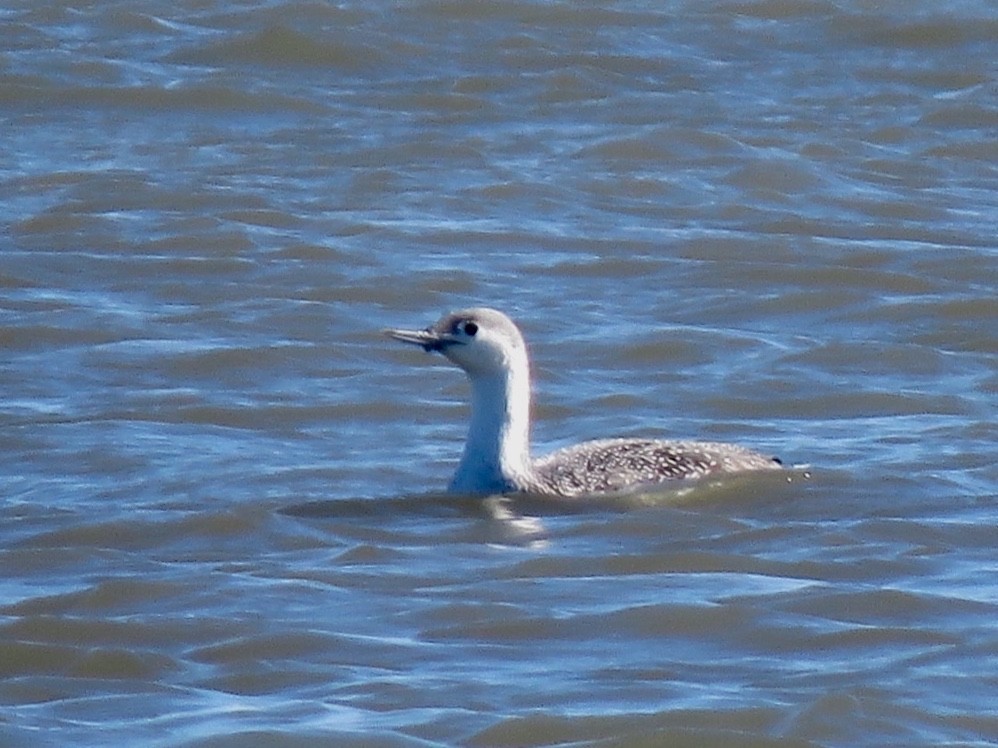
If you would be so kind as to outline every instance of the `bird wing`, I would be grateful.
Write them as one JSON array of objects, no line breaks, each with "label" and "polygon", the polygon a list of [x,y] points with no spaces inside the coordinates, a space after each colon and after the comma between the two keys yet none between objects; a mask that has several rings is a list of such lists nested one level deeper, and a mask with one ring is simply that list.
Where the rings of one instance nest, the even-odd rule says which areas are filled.
[{"label": "bird wing", "polygon": [[568,496],[623,490],[641,485],[658,484],[666,481],[698,478],[715,473],[778,468],[780,464],[769,457],[736,445],[706,442],[641,439],[603,439],[585,442],[550,453],[535,462],[534,473],[547,490]]}]

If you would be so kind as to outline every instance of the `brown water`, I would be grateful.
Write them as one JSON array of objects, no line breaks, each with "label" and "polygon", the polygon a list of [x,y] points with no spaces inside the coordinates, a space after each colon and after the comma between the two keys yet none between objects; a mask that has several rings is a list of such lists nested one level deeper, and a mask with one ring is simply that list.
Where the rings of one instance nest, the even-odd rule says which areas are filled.
[{"label": "brown water", "polygon": [[[807,746],[990,745],[998,743],[998,493],[996,403],[998,384],[998,88],[998,15],[989,3],[779,1],[582,4],[557,2],[275,3],[18,3],[0,13],[0,205],[0,392],[0,745],[365,746]],[[650,435],[730,440],[782,455],[789,472],[623,502],[497,504],[441,495],[464,440],[466,384],[443,360],[384,341],[379,328],[429,325],[443,310],[475,304],[499,306],[521,321],[535,358],[537,450],[606,435]]]}]

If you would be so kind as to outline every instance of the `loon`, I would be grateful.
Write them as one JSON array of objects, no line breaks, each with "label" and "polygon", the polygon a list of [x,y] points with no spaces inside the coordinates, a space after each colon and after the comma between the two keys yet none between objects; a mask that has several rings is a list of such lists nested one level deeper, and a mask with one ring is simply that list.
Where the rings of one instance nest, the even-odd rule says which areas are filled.
[{"label": "loon", "polygon": [[500,311],[488,308],[472,308],[449,313],[424,330],[387,329],[383,333],[395,340],[420,346],[428,352],[439,352],[466,372],[471,384],[471,421],[462,457],[448,488],[451,493],[482,495],[524,493],[540,496],[576,497],[645,489],[677,480],[696,479],[711,475],[782,468],[780,460],[733,444],[695,441],[669,441],[640,438],[613,438],[588,441],[533,459],[530,452],[530,368],[525,340],[515,323]]}]

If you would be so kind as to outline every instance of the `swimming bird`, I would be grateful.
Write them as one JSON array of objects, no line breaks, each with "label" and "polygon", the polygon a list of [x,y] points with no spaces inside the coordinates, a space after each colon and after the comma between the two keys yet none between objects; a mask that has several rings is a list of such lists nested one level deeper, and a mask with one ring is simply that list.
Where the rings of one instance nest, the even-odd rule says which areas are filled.
[{"label": "swimming bird", "polygon": [[472,308],[449,313],[424,330],[389,329],[383,332],[393,339],[423,347],[428,352],[438,352],[465,371],[471,383],[471,419],[464,450],[448,491],[466,494],[495,494],[526,493],[545,496],[574,497],[647,488],[672,481],[695,479],[712,475],[745,471],[781,469],[779,460],[737,445],[696,441],[669,441],[639,438],[613,438],[588,441],[552,452],[536,460],[530,456],[530,413],[531,391],[530,367],[526,343],[516,324],[502,312],[488,308]]}]

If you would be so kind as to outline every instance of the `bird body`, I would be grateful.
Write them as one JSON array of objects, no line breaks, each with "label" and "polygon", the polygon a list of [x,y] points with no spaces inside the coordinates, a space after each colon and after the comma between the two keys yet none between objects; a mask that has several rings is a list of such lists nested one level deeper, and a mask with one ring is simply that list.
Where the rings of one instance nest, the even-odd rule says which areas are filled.
[{"label": "bird body", "polygon": [[518,328],[505,314],[490,308],[473,308],[450,313],[425,330],[386,330],[386,334],[396,340],[422,346],[426,351],[439,352],[466,371],[471,384],[471,419],[462,457],[448,489],[454,493],[493,494],[519,493],[571,497],[638,489],[677,480],[693,479],[720,473],[780,469],[780,461],[737,445],[709,442],[621,438],[586,441],[533,460],[530,453],[530,368],[526,345]]}]

